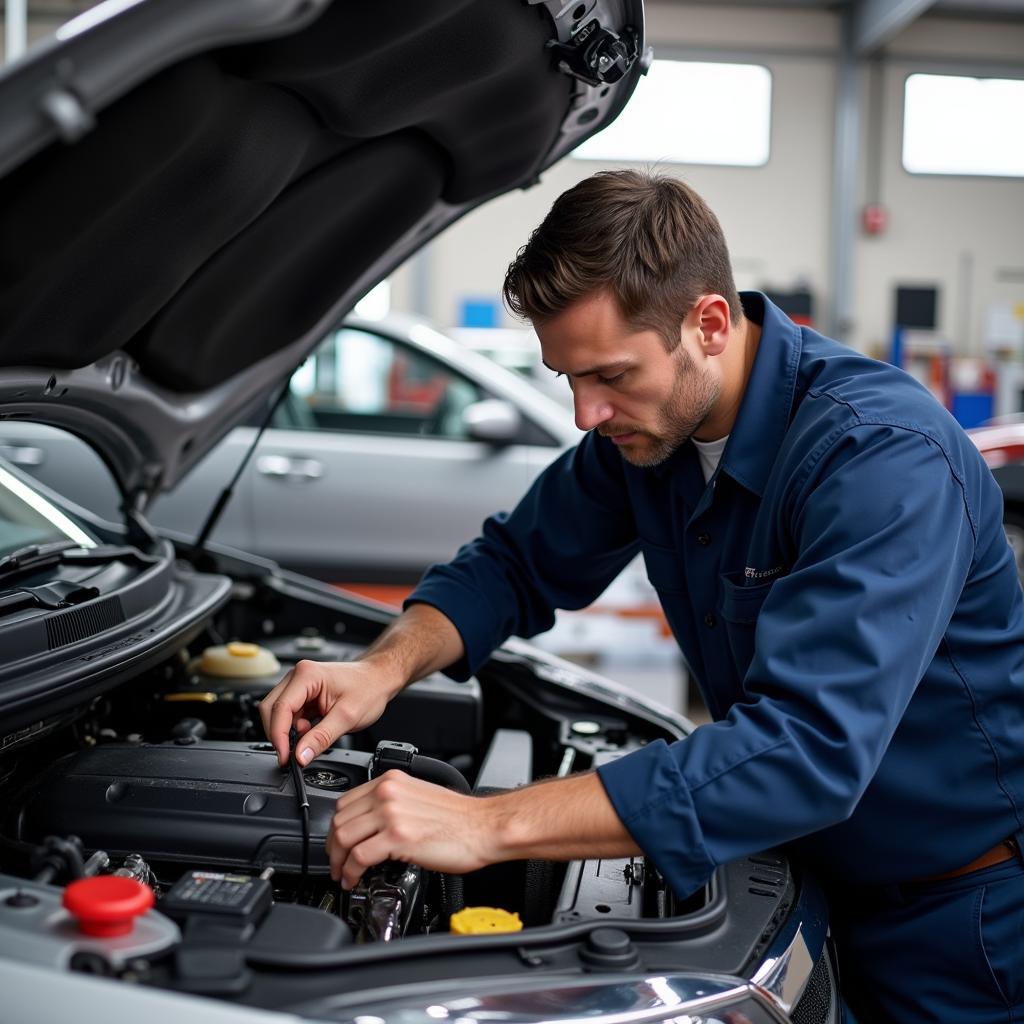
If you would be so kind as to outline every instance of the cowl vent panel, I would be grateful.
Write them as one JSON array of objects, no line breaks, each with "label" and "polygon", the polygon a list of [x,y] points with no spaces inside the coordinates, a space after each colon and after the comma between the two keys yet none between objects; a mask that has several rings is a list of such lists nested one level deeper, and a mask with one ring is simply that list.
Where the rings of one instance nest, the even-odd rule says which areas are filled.
[{"label": "cowl vent panel", "polygon": [[122,624],[126,619],[120,599],[115,596],[86,606],[59,613],[48,618],[46,622],[48,649],[53,650],[96,635]]}]

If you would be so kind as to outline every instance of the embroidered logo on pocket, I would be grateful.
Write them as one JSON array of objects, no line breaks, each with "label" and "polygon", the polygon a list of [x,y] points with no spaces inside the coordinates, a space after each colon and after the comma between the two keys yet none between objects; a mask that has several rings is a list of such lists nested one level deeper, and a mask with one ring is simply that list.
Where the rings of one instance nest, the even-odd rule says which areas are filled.
[{"label": "embroidered logo on pocket", "polygon": [[768,569],[758,569],[751,567],[746,567],[744,571],[745,578],[749,579],[762,580],[771,579],[783,574],[785,568],[781,565]]}]

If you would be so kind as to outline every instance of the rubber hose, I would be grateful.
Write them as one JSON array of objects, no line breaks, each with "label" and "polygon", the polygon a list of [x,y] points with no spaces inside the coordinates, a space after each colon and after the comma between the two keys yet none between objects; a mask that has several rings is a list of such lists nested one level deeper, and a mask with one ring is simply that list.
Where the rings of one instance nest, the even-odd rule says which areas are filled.
[{"label": "rubber hose", "polygon": [[470,785],[460,771],[446,762],[423,755],[415,754],[411,759],[409,773],[418,778],[435,783],[467,795],[471,793]]}]

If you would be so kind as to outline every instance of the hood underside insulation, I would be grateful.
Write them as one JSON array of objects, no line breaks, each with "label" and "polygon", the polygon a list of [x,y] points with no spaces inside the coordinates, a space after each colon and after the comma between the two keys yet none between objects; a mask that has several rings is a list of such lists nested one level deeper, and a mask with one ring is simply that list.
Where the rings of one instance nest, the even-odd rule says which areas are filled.
[{"label": "hood underside insulation", "polygon": [[386,3],[335,3],[309,28],[277,40],[223,49],[171,66],[97,115],[96,128],[75,145],[54,144],[0,182],[0,366],[83,367],[116,350],[126,350],[150,379],[176,392],[203,391],[291,342],[313,327],[343,292],[437,203],[466,204],[530,180],[558,133],[571,101],[572,81],[555,70],[545,44],[552,32],[545,12],[513,0],[390,0]]}]

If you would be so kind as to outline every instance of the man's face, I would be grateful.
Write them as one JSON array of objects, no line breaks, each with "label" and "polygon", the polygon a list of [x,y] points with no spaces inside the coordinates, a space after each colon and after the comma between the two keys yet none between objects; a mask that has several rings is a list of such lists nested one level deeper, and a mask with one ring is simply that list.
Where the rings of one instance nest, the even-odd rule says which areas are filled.
[{"label": "man's face", "polygon": [[637,330],[625,321],[611,292],[601,291],[583,298],[537,329],[545,365],[568,378],[574,397],[576,424],[582,430],[597,429],[600,434],[610,438],[627,461],[636,466],[649,467],[661,463],[699,429],[719,397],[721,386],[719,377],[703,357],[696,340],[699,331],[683,320],[680,344],[670,353],[660,333],[649,329]]}]

